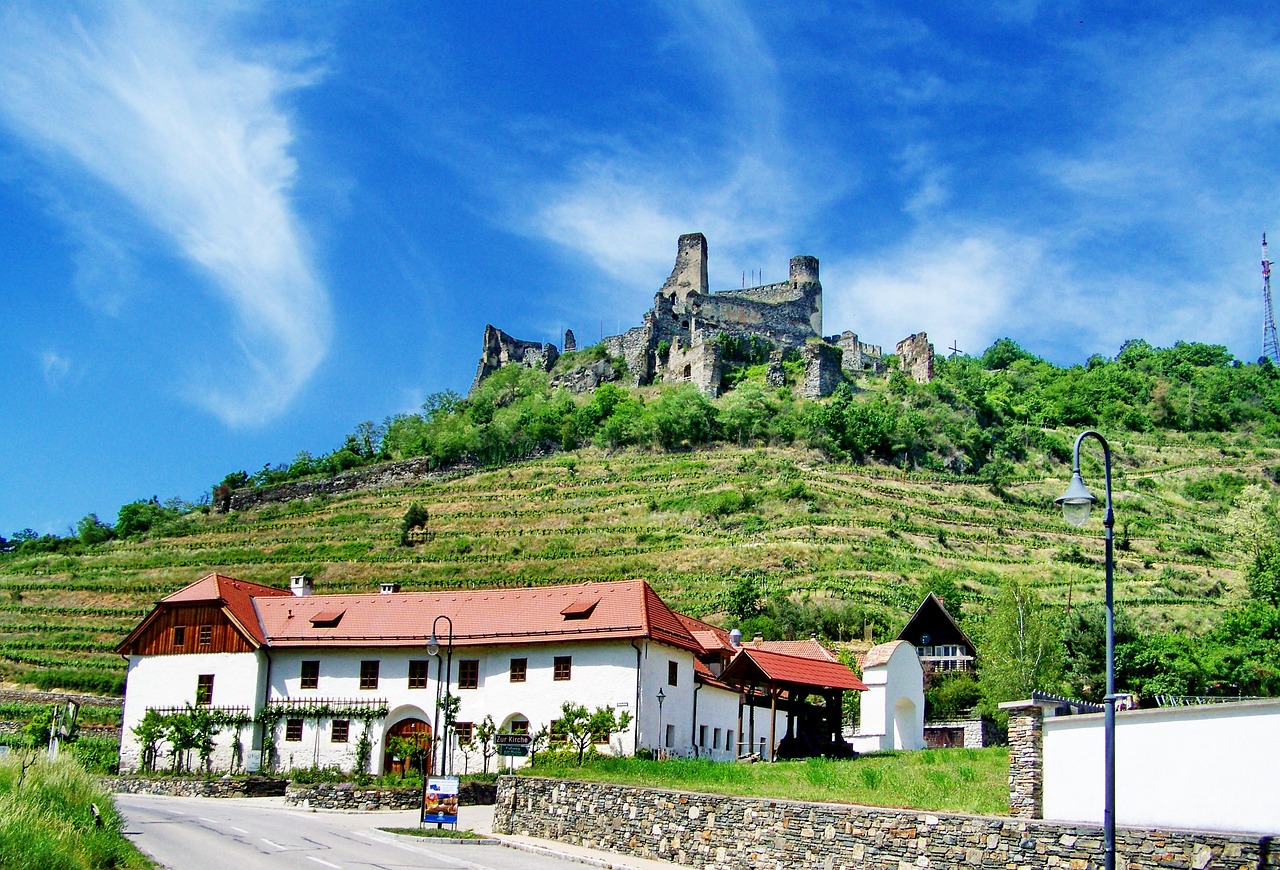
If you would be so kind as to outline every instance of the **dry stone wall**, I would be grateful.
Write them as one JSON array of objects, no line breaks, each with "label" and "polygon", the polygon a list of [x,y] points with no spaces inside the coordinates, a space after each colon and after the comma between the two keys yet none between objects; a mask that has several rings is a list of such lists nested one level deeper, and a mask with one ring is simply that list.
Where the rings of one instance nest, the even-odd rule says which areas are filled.
[{"label": "dry stone wall", "polygon": [[[737,870],[766,867],[777,870],[897,870],[970,867],[1027,870],[1054,867],[1088,870],[1101,866],[1102,834],[1100,828],[1003,817],[988,817],[793,801],[714,796],[678,791],[505,775],[499,781],[493,831],[548,839],[710,870]],[[1131,870],[1166,868],[1181,870],[1255,870],[1280,866],[1267,838],[1199,832],[1121,830],[1117,838],[1119,866]]]},{"label": "dry stone wall", "polygon": [[472,461],[465,461],[443,469],[434,469],[430,457],[416,457],[347,471],[331,477],[307,479],[258,488],[246,488],[233,491],[229,499],[229,509],[234,511],[252,509],[263,504],[319,497],[354,491],[397,487],[430,480],[441,480],[478,470],[479,464]]},{"label": "dry stone wall", "polygon": [[[374,787],[348,783],[328,783],[306,784],[290,783],[285,794],[286,804],[317,809],[372,811],[418,809],[422,804],[422,787],[398,788]],[[496,785],[469,780],[460,784],[459,801],[461,805],[490,805],[494,804]]]},{"label": "dry stone wall", "polygon": [[284,795],[288,784],[285,780],[262,777],[209,779],[197,778],[172,778],[168,777],[148,778],[119,777],[102,779],[102,785],[108,791],[114,793],[139,794],[186,797],[242,798],[247,797],[272,797]]}]

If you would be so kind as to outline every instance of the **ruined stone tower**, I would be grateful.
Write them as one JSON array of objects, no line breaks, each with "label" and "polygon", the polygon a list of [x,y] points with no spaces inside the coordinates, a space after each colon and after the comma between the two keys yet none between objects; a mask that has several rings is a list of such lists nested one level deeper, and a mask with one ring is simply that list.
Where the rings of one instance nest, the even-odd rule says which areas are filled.
[{"label": "ruined stone tower", "polygon": [[702,233],[692,233],[679,236],[676,261],[671,274],[658,293],[666,297],[675,304],[678,310],[683,310],[690,295],[708,295],[707,242]]}]

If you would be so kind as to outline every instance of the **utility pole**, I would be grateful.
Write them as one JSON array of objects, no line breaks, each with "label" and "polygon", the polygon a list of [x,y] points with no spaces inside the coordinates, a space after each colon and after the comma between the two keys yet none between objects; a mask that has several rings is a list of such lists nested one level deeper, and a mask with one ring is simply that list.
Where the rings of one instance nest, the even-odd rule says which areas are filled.
[{"label": "utility pole", "polygon": [[1262,259],[1261,264],[1263,279],[1264,320],[1263,333],[1263,357],[1270,359],[1273,364],[1280,365],[1280,343],[1277,339],[1277,331],[1275,323],[1270,283],[1271,268],[1272,263],[1268,257],[1268,249],[1265,233],[1262,235]]}]

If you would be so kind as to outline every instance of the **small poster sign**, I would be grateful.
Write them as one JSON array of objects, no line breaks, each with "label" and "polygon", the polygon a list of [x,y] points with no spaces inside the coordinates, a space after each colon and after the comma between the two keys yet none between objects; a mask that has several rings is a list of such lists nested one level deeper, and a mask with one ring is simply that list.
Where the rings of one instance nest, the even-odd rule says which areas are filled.
[{"label": "small poster sign", "polygon": [[458,817],[459,778],[455,777],[433,777],[428,779],[424,792],[422,822],[433,823],[456,825]]}]

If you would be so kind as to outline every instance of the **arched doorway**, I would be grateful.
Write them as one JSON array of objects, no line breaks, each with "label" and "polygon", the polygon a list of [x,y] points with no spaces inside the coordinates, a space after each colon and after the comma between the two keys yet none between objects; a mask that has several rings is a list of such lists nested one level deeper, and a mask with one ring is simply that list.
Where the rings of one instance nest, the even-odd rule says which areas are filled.
[{"label": "arched doorway", "polygon": [[[410,718],[399,721],[389,728],[384,739],[384,759],[383,770],[385,774],[405,775],[409,758],[403,754],[396,755],[394,750],[400,742],[397,738],[411,741],[426,750],[426,757],[422,764],[429,773],[432,769],[432,760],[431,756],[432,744],[430,723],[416,718]],[[411,768],[416,768],[418,764],[413,764]]]}]

